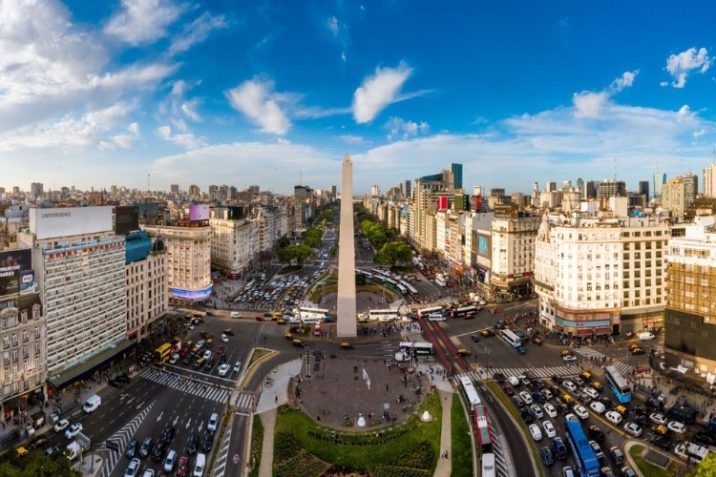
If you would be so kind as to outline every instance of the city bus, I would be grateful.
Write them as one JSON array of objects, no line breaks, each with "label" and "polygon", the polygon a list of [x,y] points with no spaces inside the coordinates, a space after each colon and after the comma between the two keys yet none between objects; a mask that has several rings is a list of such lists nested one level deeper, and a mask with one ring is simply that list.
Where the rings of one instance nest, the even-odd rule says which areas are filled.
[{"label": "city bus", "polygon": [[433,306],[435,307],[430,307],[418,310],[418,316],[427,318],[429,314],[441,313],[442,315],[443,310],[442,306]]},{"label": "city bus", "polygon": [[433,355],[433,344],[428,342],[400,342],[399,347],[401,351],[413,354],[420,355]]},{"label": "city bus", "polygon": [[580,422],[576,417],[570,417],[565,420],[567,442],[573,454],[580,476],[585,477],[598,477],[601,475],[600,464],[587,438]]},{"label": "city bus", "polygon": [[482,454],[492,453],[492,434],[484,405],[482,403],[470,378],[466,376],[460,376],[461,390],[470,407],[470,414],[473,421],[474,428]]},{"label": "city bus", "polygon": [[407,289],[409,293],[413,295],[417,295],[418,293],[417,289],[414,288],[411,284],[406,281],[402,281],[402,283]]},{"label": "city bus", "polygon": [[512,347],[516,349],[522,346],[522,342],[520,338],[512,331],[508,329],[504,329],[497,332],[497,333],[502,340]]},{"label": "city bus", "polygon": [[300,319],[302,323],[307,324],[314,324],[323,322],[325,318],[329,311],[328,309],[305,307],[299,307],[294,310],[294,316]]},{"label": "city bus", "polygon": [[167,342],[159,346],[155,349],[154,354],[155,361],[163,364],[167,362],[171,355],[173,351],[171,343]]},{"label": "city bus", "polygon": [[477,306],[470,305],[455,309],[452,313],[453,318],[464,318],[468,319],[472,318],[477,314],[478,310]]},{"label": "city bus", "polygon": [[626,380],[617,369],[615,365],[612,365],[605,368],[607,382],[612,391],[615,395],[620,403],[625,404],[631,402],[632,397],[631,394],[631,389]]},{"label": "city bus", "polygon": [[369,318],[371,321],[388,322],[396,320],[400,317],[397,309],[383,309],[379,310],[369,310]]}]

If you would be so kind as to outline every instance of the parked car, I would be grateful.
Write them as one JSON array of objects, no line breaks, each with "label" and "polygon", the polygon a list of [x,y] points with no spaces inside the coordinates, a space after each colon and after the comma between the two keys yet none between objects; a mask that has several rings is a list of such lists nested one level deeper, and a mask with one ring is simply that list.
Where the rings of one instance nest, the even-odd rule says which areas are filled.
[{"label": "parked car", "polygon": [[54,430],[57,432],[61,432],[65,430],[69,425],[70,424],[68,420],[64,418],[60,420],[54,425]]},{"label": "parked car", "polygon": [[659,425],[663,425],[667,424],[667,421],[665,416],[661,413],[652,413],[649,415],[649,419],[655,424]]},{"label": "parked car", "polygon": [[682,422],[676,421],[669,421],[667,425],[668,429],[673,432],[678,434],[682,434],[686,431],[686,427]]},{"label": "parked car", "polygon": [[554,426],[551,421],[547,420],[544,420],[542,424],[544,430],[547,437],[550,438],[556,437],[556,430]]},{"label": "parked car", "polygon": [[542,438],[542,432],[538,424],[529,424],[529,430],[532,437],[535,441],[540,441]]},{"label": "parked car", "polygon": [[587,410],[584,406],[578,404],[573,407],[573,409],[575,413],[580,419],[585,420],[589,418],[589,414]]},{"label": "parked car", "polygon": [[616,425],[618,425],[622,422],[623,418],[621,414],[613,410],[606,412],[604,415],[607,420]]}]

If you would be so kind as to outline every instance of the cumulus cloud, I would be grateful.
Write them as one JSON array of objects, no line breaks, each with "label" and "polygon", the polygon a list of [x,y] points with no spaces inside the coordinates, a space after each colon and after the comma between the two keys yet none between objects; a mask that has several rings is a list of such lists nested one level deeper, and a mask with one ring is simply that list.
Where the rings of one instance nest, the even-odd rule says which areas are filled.
[{"label": "cumulus cloud", "polygon": [[167,28],[185,12],[186,6],[182,4],[176,4],[169,0],[122,0],[121,8],[108,22],[103,29],[106,34],[134,46],[149,44],[167,35]]},{"label": "cumulus cloud", "polygon": [[634,70],[632,71],[623,72],[622,76],[616,79],[612,82],[611,87],[615,92],[621,92],[624,88],[632,86],[636,77],[640,70]]},{"label": "cumulus cloud", "polygon": [[173,55],[189,50],[192,46],[205,40],[214,31],[220,29],[228,28],[228,23],[223,15],[214,16],[207,12],[205,12],[190,23],[184,26],[182,32],[173,39],[169,48],[169,53]]},{"label": "cumulus cloud", "polygon": [[274,92],[274,85],[271,80],[259,78],[245,81],[238,86],[227,91],[226,95],[231,106],[245,115],[255,124],[259,126],[262,132],[280,135],[284,135],[291,128],[291,123],[288,117],[279,104],[281,96]]},{"label": "cumulus cloud", "polygon": [[634,70],[625,72],[611,83],[608,88],[598,92],[590,91],[583,91],[578,93],[574,93],[572,99],[574,110],[574,116],[578,118],[593,118],[598,117],[609,103],[610,98],[624,89],[633,85],[639,70]]},{"label": "cumulus cloud", "polygon": [[412,70],[406,63],[402,63],[396,68],[376,68],[375,74],[365,78],[360,87],[355,90],[353,101],[353,114],[356,122],[360,124],[370,122],[384,109],[399,98],[399,94],[402,87],[405,82],[412,74]]},{"label": "cumulus cloud", "polygon": [[164,125],[157,128],[157,135],[162,139],[166,141],[171,142],[189,149],[197,148],[205,145],[205,140],[200,137],[196,137],[194,134],[186,132],[177,134],[173,133],[171,127],[167,125]]},{"label": "cumulus cloud", "polygon": [[397,117],[391,117],[385,125],[385,128],[389,131],[388,136],[388,140],[404,139],[417,136],[419,134],[426,134],[430,128],[428,123],[424,121],[420,122],[416,122],[402,119]]},{"label": "cumulus cloud", "polygon": [[[698,48],[692,47],[680,53],[671,55],[667,58],[666,67],[667,70],[675,80],[670,84],[675,88],[679,89],[685,87],[688,75],[692,72],[705,73],[710,67],[713,62],[713,58],[709,56],[709,51],[705,48]],[[664,82],[659,83],[663,86],[669,84]]]},{"label": "cumulus cloud", "polygon": [[348,144],[357,145],[365,144],[367,141],[361,136],[348,134],[344,134],[339,136],[340,139]]},{"label": "cumulus cloud", "polygon": [[101,149],[114,149],[116,147],[123,149],[131,149],[140,138],[139,124],[136,121],[128,125],[126,132],[114,135],[107,141],[101,141],[99,145]]}]

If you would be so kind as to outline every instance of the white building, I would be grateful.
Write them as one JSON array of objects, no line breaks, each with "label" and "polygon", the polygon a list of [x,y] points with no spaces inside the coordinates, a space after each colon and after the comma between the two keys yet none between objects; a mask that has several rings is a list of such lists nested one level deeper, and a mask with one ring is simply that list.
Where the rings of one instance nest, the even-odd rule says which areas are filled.
[{"label": "white building", "polygon": [[212,239],[211,244],[211,262],[214,267],[222,271],[229,276],[237,277],[250,268],[252,261],[260,251],[259,229],[256,222],[247,217],[243,208],[214,208],[210,222]]},{"label": "white building", "polygon": [[125,339],[126,289],[124,272],[125,250],[125,238],[114,234],[112,207],[80,207],[76,208],[30,209],[30,233],[18,234],[18,242],[33,249],[33,261],[40,287],[41,299],[45,313],[47,333],[47,357],[48,379],[53,385],[59,387],[121,352],[131,344]]},{"label": "white building", "polygon": [[211,278],[211,227],[202,223],[195,223],[182,226],[172,226],[160,225],[143,227],[152,237],[159,238],[163,240],[167,253],[166,265],[170,298],[192,301],[204,300],[210,296],[213,286]]},{"label": "white building", "polygon": [[534,269],[535,240],[541,220],[539,216],[517,215],[497,215],[491,223],[491,268],[490,283],[499,290],[519,294],[529,293],[531,289],[530,282]]},{"label": "white building", "polygon": [[606,219],[593,217],[581,218],[575,214],[570,220],[560,214],[544,215],[537,237],[535,257],[534,286],[539,299],[539,314],[541,323],[551,329],[569,334],[586,336],[638,329],[661,322],[665,303],[664,271],[665,265],[663,254],[669,235],[669,225],[652,218],[614,218]]}]

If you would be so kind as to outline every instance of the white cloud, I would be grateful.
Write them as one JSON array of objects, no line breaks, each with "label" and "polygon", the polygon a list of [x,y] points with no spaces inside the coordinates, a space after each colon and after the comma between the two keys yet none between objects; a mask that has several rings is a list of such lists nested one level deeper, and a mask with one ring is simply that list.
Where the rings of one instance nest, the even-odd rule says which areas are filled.
[{"label": "white cloud", "polygon": [[168,51],[172,55],[186,51],[194,45],[203,41],[215,30],[227,28],[228,24],[223,15],[214,16],[207,12],[205,12],[190,23],[184,26],[182,32],[173,39]]},{"label": "white cloud", "polygon": [[136,143],[139,138],[140,140],[139,124],[135,122],[129,124],[125,133],[117,134],[111,137],[109,141],[101,141],[99,144],[100,149],[113,149],[117,146],[123,149],[131,149]]},{"label": "white cloud", "polygon": [[679,122],[681,122],[692,118],[693,114],[689,106],[685,104],[677,111],[677,118]]},{"label": "white cloud", "polygon": [[232,107],[245,115],[254,123],[260,127],[262,132],[280,135],[284,135],[291,128],[291,122],[278,103],[283,97],[274,92],[274,86],[271,80],[256,78],[243,82],[238,86],[226,92],[227,97]]},{"label": "white cloud", "polygon": [[205,145],[205,141],[204,138],[198,137],[191,133],[184,133],[174,134],[170,126],[164,125],[157,128],[157,135],[162,139],[166,141],[171,142],[189,149],[197,148]]},{"label": "white cloud", "polygon": [[327,26],[329,30],[334,37],[338,37],[340,30],[338,19],[335,16],[331,17],[327,20]]},{"label": "white cloud", "polygon": [[[686,83],[688,75],[692,72],[706,73],[713,62],[713,58],[710,57],[707,48],[698,48],[692,47],[680,53],[671,55],[667,58],[666,69],[676,81],[671,83],[673,87],[679,89],[684,87]],[[660,84],[664,85],[664,81]]]},{"label": "white cloud", "polygon": [[611,83],[608,88],[598,92],[590,91],[583,91],[579,93],[574,93],[572,99],[574,110],[574,116],[578,118],[593,118],[598,117],[610,102],[610,98],[624,89],[633,85],[639,70],[634,70],[625,72]]},{"label": "white cloud", "polygon": [[184,13],[186,6],[182,4],[176,4],[169,0],[122,0],[122,5],[119,11],[109,20],[104,29],[105,33],[133,46],[148,44],[166,36],[168,27]]},{"label": "white cloud", "polygon": [[406,80],[412,75],[412,69],[406,64],[401,62],[397,68],[376,68],[375,74],[364,79],[360,87],[355,90],[353,101],[353,114],[356,122],[360,124],[370,122],[384,109],[398,98],[401,89]]},{"label": "white cloud", "polygon": [[693,132],[692,136],[696,139],[697,138],[699,138],[706,134],[706,129],[700,129],[698,130]]},{"label": "white cloud", "polygon": [[635,79],[639,72],[639,70],[635,70],[631,71],[623,72],[622,76],[614,80],[611,85],[611,88],[618,92],[622,91],[625,87],[631,87],[633,84]]},{"label": "white cloud", "polygon": [[344,134],[339,136],[340,139],[349,144],[355,145],[359,145],[364,144],[367,142],[362,136],[348,134]]},{"label": "white cloud", "polygon": [[417,122],[406,120],[396,117],[391,117],[385,125],[385,128],[389,131],[388,140],[404,139],[417,136],[419,134],[427,134],[430,128],[428,123],[424,121],[419,123]]},{"label": "white cloud", "polygon": [[193,121],[197,122],[201,120],[201,118],[197,111],[198,104],[198,100],[194,99],[192,100],[183,102],[180,107],[181,110],[184,115]]}]

